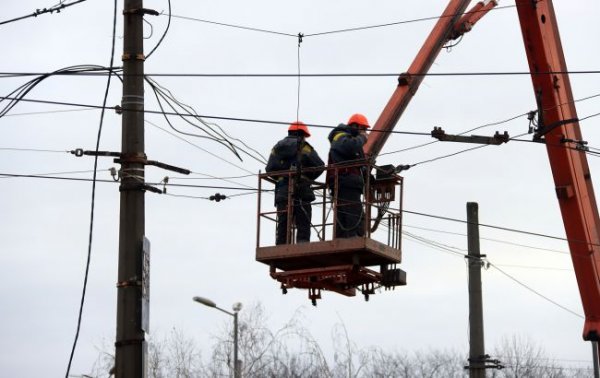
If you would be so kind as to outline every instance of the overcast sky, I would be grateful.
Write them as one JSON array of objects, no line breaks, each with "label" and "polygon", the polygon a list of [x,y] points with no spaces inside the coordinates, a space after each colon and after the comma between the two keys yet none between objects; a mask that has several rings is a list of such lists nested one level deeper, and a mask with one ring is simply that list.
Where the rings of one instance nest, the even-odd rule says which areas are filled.
[{"label": "overcast sky", "polygon": [[[403,269],[408,273],[408,286],[373,295],[369,302],[325,292],[317,307],[312,307],[304,291],[292,290],[284,297],[265,266],[254,261],[256,230],[256,194],[233,197],[222,202],[146,193],[146,235],[152,243],[150,320],[152,334],[163,334],[176,326],[208,350],[219,327],[231,320],[190,300],[195,295],[208,297],[227,309],[233,302],[263,303],[275,329],[302,307],[311,331],[331,355],[330,329],[342,320],[352,338],[360,347],[378,346],[391,350],[459,349],[468,354],[467,268],[463,257],[418,243],[407,234],[403,240]],[[32,377],[64,375],[74,336],[86,261],[90,214],[91,182],[0,177],[2,192],[0,199],[0,375]],[[437,143],[403,152],[393,152],[432,141],[428,136],[392,135],[377,163],[398,165],[423,162],[405,173],[405,210],[466,220],[466,202],[479,202],[480,222],[564,238],[565,234],[544,145],[520,142],[488,147],[435,161],[425,161],[473,146]],[[590,366],[591,346],[582,340],[583,310],[566,242],[481,227],[481,252],[523,286],[492,267],[482,273],[486,349],[491,350],[504,336],[525,335],[564,365]],[[490,123],[514,119],[476,132],[483,136],[506,130],[512,137],[528,131],[526,113],[536,107],[529,76],[516,74],[499,76],[436,76],[426,78],[395,130],[427,132],[440,125],[449,133],[457,133]],[[446,0],[369,2],[353,0],[287,2],[230,0],[226,1],[173,1],[171,14],[295,35],[406,21],[441,15]],[[299,65],[296,37],[227,27],[174,17],[164,41],[145,64],[146,73],[204,74],[209,73],[296,73]],[[0,174],[50,174],[66,177],[92,178],[93,159],[64,153],[75,148],[94,149],[101,112],[77,107],[21,102],[0,120]],[[81,64],[109,65],[111,48],[113,1],[90,0],[61,11],[0,26],[3,49],[0,72],[46,72]],[[305,37],[299,51],[302,73],[400,73],[407,69],[432,27],[434,19],[365,30]],[[115,335],[119,197],[118,186],[99,182],[95,202],[94,242],[80,338],[71,373],[88,373],[102,345],[113,345]],[[288,122],[296,119],[298,82],[296,78],[155,77],[158,82],[202,115]],[[160,115],[146,115],[146,153],[150,159],[190,169],[193,180],[151,166],[146,169],[147,180],[212,186],[257,187],[256,176],[223,181],[206,179],[207,175],[219,177],[245,176],[265,168],[263,164],[244,155],[242,163],[217,142],[173,133]],[[431,72],[525,72],[528,68],[513,0],[487,15],[455,47],[441,52]],[[360,111],[374,123],[396,86],[396,77],[305,78],[301,79],[299,116],[306,123],[334,126]],[[556,0],[555,5],[567,63],[571,71],[598,70],[599,2]],[[48,78],[26,96],[31,99],[101,105],[106,83],[106,77],[64,76]],[[466,225],[405,213],[405,232],[466,251]],[[272,146],[287,133],[284,125],[214,120],[231,135],[267,156]],[[167,1],[145,1],[144,6],[164,14],[147,17],[145,51],[154,47],[167,26]],[[120,151],[121,117],[109,111],[105,116],[100,150]],[[600,80],[598,74],[578,74],[570,76],[575,100],[599,94]],[[55,4],[38,0],[22,0],[3,3],[2,19],[12,19]],[[219,192],[232,195],[246,192],[238,190],[168,187],[168,194],[205,197]],[[580,122],[584,139],[593,147],[600,147],[599,116]],[[313,128],[310,140],[322,157],[327,157],[329,129]],[[123,3],[118,1],[115,65],[121,65]],[[594,98],[576,103],[580,119],[598,112],[600,99]],[[0,95],[7,95],[32,77],[1,78]],[[100,158],[98,179],[111,180],[108,168],[115,166],[111,158]],[[115,78],[108,97],[108,106],[120,104],[121,85]],[[150,88],[146,88],[146,110],[159,110]],[[595,186],[599,160],[591,154],[588,158]],[[525,288],[523,284],[557,303],[553,304]],[[179,122],[181,130],[194,132]]]}]

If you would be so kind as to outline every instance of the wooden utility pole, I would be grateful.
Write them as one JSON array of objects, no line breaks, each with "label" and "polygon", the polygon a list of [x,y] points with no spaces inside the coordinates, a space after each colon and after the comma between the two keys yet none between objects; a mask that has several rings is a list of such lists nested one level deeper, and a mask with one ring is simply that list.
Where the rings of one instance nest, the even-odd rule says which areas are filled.
[{"label": "wooden utility pole", "polygon": [[469,301],[469,324],[470,334],[469,375],[470,378],[485,378],[485,361],[483,317],[482,302],[481,270],[482,266],[479,241],[478,212],[478,204],[470,201],[467,205],[468,237],[468,258],[467,256],[469,277],[468,283]]},{"label": "wooden utility pole", "polygon": [[146,158],[144,151],[144,90],[143,17],[144,13],[143,0],[124,0],[123,78],[122,113],[122,148],[120,161],[121,167],[120,206],[119,250],[117,294],[117,313],[115,371],[115,378],[146,378],[146,357],[147,345],[145,339],[145,334],[147,323],[147,306],[143,302],[148,299],[144,294],[144,284],[148,284],[144,269],[146,244],[144,239],[145,229],[145,209],[144,170]]}]

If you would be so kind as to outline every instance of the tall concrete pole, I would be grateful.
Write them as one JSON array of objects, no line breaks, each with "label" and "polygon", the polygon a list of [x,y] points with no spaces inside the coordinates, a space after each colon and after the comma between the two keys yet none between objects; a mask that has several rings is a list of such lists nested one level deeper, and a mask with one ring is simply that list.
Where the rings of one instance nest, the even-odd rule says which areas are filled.
[{"label": "tall concrete pole", "polygon": [[591,344],[592,346],[593,362],[594,378],[600,378],[599,363],[598,342],[596,341],[592,341]]},{"label": "tall concrete pole", "polygon": [[469,374],[470,378],[485,378],[485,360],[483,319],[482,298],[481,273],[482,262],[480,252],[479,237],[478,204],[470,201],[467,205],[468,237],[468,264],[469,280],[468,284],[469,300],[469,323],[470,335]]},{"label": "tall concrete pole", "polygon": [[122,136],[120,202],[119,255],[117,293],[117,315],[115,373],[116,378],[146,378],[146,352],[147,348],[143,323],[142,296],[144,269],[144,236],[145,232],[144,171],[144,96],[143,13],[143,0],[124,0],[124,26],[122,118]]}]

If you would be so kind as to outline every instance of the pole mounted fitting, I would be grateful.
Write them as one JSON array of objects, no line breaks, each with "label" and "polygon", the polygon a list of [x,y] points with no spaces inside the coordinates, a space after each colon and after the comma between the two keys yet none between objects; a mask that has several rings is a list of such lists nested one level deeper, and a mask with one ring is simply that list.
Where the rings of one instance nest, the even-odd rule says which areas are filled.
[{"label": "pole mounted fitting", "polygon": [[505,143],[507,143],[510,139],[508,132],[504,131],[501,135],[497,130],[494,135],[490,137],[486,136],[470,135],[472,136],[454,135],[446,134],[444,130],[440,127],[435,127],[431,132],[431,136],[441,141],[459,142],[466,143],[484,144],[493,145],[499,145]]},{"label": "pole mounted fitting", "polygon": [[123,10],[123,15],[142,15],[142,16],[147,14],[155,16],[159,16],[161,14],[157,11],[152,9],[144,8],[133,8],[135,9],[131,9]]},{"label": "pole mounted fitting", "polygon": [[[78,157],[87,156],[100,156],[115,157],[114,162],[121,165],[128,164],[150,165],[167,170],[173,171],[184,175],[188,175],[192,172],[187,169],[178,167],[157,161],[151,160],[147,160],[147,155],[144,153],[125,153],[106,151],[92,151],[79,148],[68,151]],[[156,193],[162,194],[163,191],[150,185],[141,182],[122,184],[119,191],[130,190],[147,190]]]}]

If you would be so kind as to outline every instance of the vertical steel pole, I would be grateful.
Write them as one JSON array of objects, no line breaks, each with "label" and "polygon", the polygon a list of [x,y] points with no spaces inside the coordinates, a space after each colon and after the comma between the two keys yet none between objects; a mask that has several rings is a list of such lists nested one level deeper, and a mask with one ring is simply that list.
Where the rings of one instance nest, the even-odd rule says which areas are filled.
[{"label": "vertical steel pole", "polygon": [[240,371],[240,365],[238,359],[238,312],[234,310],[233,318],[234,316],[234,378],[241,378]]},{"label": "vertical steel pole", "polygon": [[117,295],[117,313],[115,371],[116,378],[146,378],[146,349],[145,332],[142,325],[143,240],[145,232],[144,174],[144,95],[143,86],[144,82],[143,27],[143,0],[124,0],[124,47],[123,51],[122,140],[120,203],[119,252]]},{"label": "vertical steel pole", "polygon": [[468,282],[469,302],[469,321],[470,335],[469,374],[470,378],[485,378],[484,345],[483,315],[482,304],[481,267],[482,265],[480,252],[479,237],[478,204],[470,201],[467,205],[468,237],[468,266],[469,278]]}]

